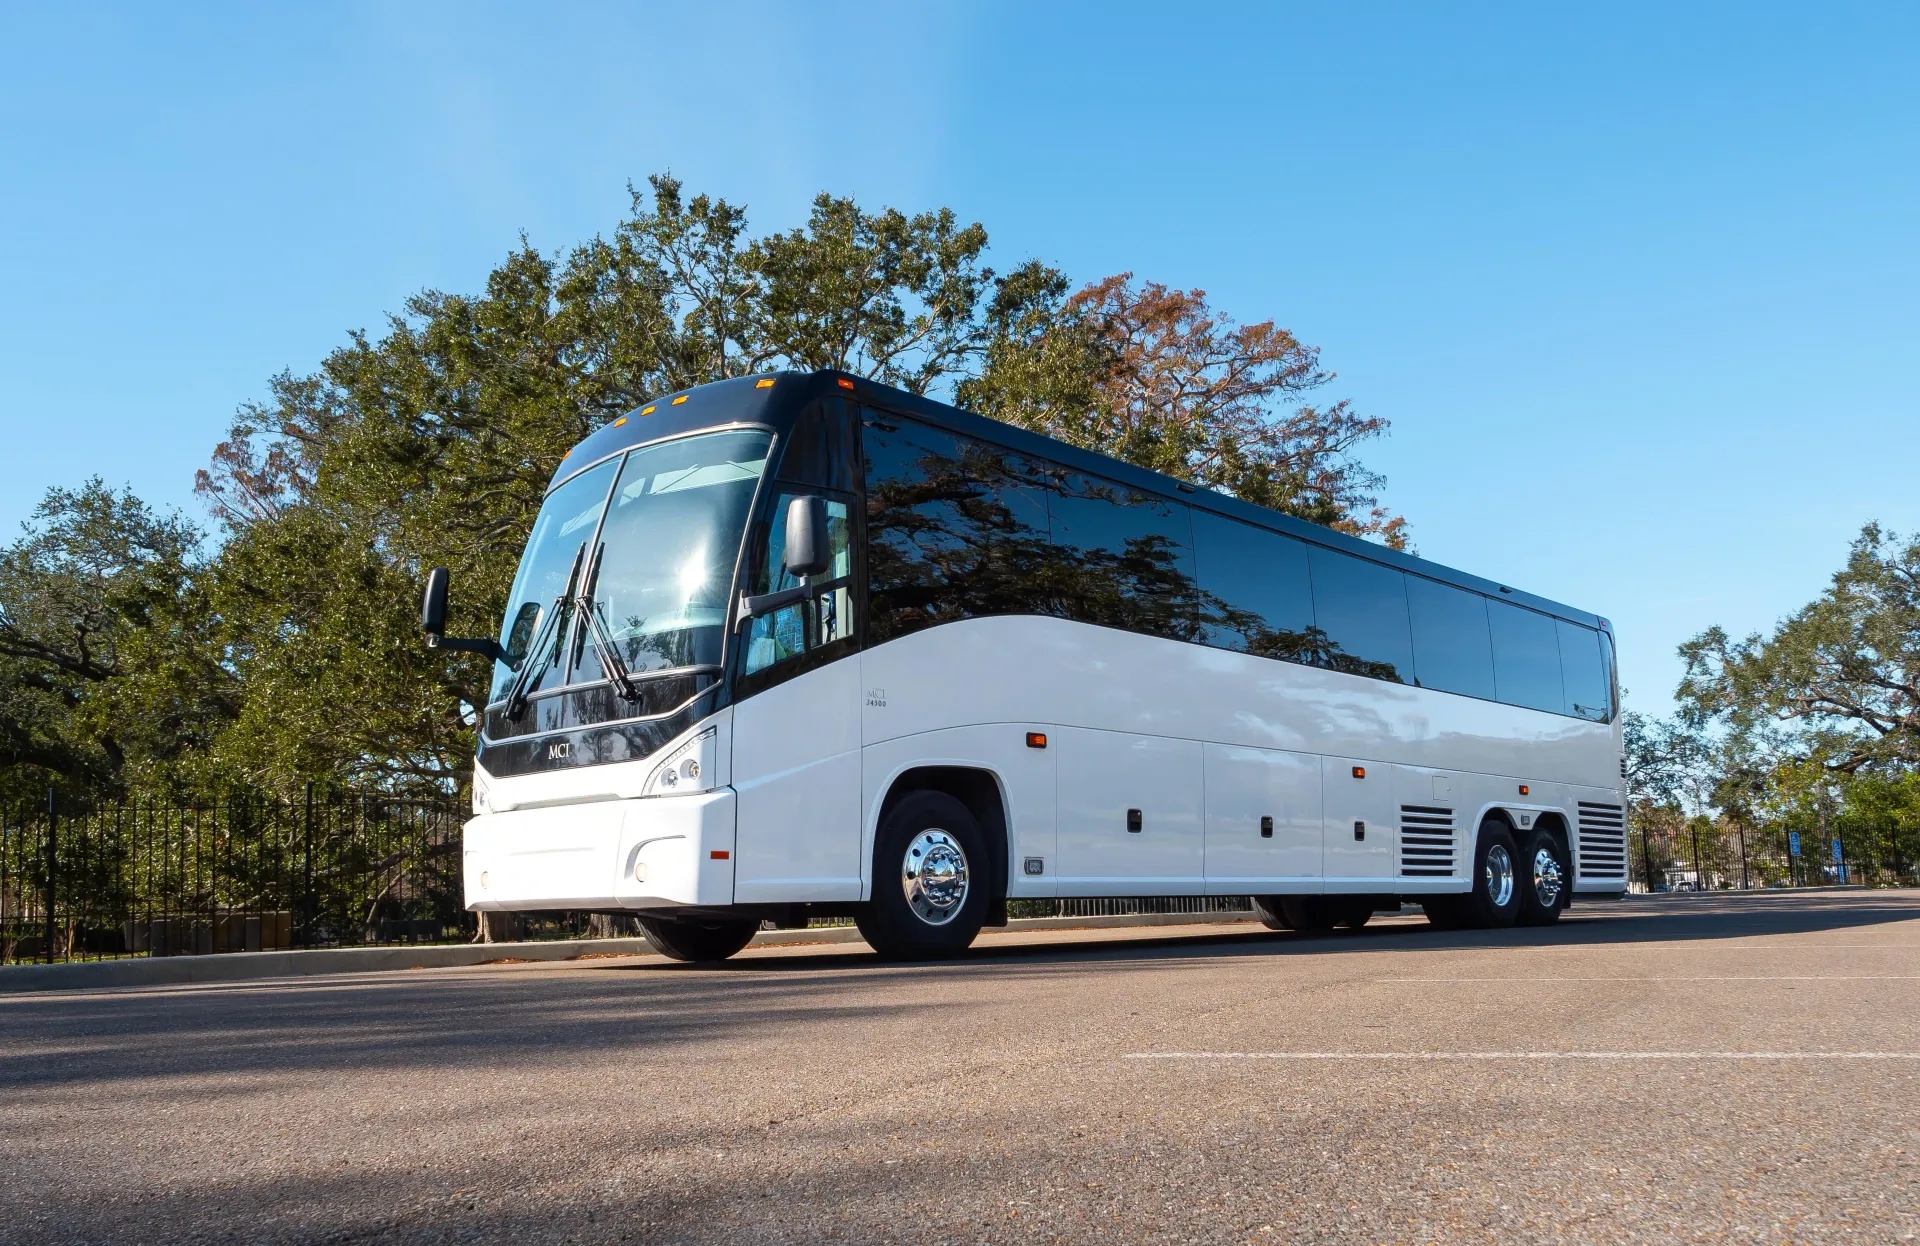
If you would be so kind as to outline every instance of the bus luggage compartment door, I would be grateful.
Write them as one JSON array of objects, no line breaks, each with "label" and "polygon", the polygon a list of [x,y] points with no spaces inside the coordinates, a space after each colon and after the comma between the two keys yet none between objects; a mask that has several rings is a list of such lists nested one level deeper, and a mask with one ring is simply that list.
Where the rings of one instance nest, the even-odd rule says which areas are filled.
[{"label": "bus luggage compartment door", "polygon": [[1363,881],[1387,879],[1394,876],[1395,847],[1397,843],[1394,769],[1389,763],[1330,757],[1323,759],[1323,789],[1325,806],[1324,867],[1328,892],[1360,890],[1354,886],[1341,887],[1342,880]]},{"label": "bus luggage compartment door", "polygon": [[1199,894],[1203,889],[1202,746],[1194,741],[1081,728],[1057,729],[1059,895],[1128,895]]}]

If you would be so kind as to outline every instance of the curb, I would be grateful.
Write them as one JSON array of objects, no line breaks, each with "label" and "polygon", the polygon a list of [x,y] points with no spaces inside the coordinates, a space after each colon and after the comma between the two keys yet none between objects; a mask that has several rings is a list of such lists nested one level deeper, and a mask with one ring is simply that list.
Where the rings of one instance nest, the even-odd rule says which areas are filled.
[{"label": "curb", "polygon": [[[247,981],[261,979],[419,969],[468,967],[493,963],[569,961],[587,957],[655,954],[652,945],[642,937],[505,943],[339,948],[148,958],[0,968],[0,995],[52,991]],[[1014,919],[1005,927],[983,931],[983,935],[1026,930],[1127,928],[1254,921],[1252,912],[1191,914],[1152,914]],[[863,942],[855,926],[758,932],[750,946],[821,945]]]}]

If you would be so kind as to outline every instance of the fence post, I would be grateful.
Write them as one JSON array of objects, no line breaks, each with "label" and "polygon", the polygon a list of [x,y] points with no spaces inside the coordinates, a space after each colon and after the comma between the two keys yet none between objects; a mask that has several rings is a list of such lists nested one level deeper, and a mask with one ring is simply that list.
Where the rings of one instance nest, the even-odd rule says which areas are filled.
[{"label": "fence post", "polygon": [[313,928],[317,915],[317,906],[313,890],[313,856],[314,784],[309,780],[305,786],[303,889],[302,905],[306,942],[310,945],[313,941]]},{"label": "fence post", "polygon": [[45,962],[51,964],[54,960],[54,945],[57,928],[55,914],[57,858],[56,822],[57,813],[56,790],[49,786],[47,808],[48,819],[45,845],[46,869],[44,896],[43,952]]}]

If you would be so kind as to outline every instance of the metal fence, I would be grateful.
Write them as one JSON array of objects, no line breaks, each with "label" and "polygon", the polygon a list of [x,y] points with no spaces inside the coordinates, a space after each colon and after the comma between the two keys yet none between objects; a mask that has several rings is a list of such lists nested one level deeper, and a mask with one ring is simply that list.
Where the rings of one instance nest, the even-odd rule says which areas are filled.
[{"label": "metal fence", "polygon": [[472,937],[475,918],[463,910],[460,865],[461,808],[451,803],[308,791],[304,799],[285,801],[250,799],[196,808],[145,800],[70,809],[54,798],[0,810],[0,963],[172,955],[374,943],[447,941]]}]

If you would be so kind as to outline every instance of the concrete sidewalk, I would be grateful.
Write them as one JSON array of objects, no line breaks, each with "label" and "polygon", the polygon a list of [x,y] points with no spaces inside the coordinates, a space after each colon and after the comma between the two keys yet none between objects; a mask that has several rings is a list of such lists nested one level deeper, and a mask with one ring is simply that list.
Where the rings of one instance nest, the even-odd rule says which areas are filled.
[{"label": "concrete sidewalk", "polygon": [[[647,939],[636,937],[480,944],[353,947],[114,960],[0,967],[0,994],[233,981],[364,972],[460,967],[494,963],[577,960],[582,957],[656,955]],[[1014,918],[1004,930],[1123,928],[1244,922],[1256,920],[1251,912],[1198,914],[1144,914],[1098,917]],[[863,941],[853,926],[759,932],[751,946],[855,943]]]}]

